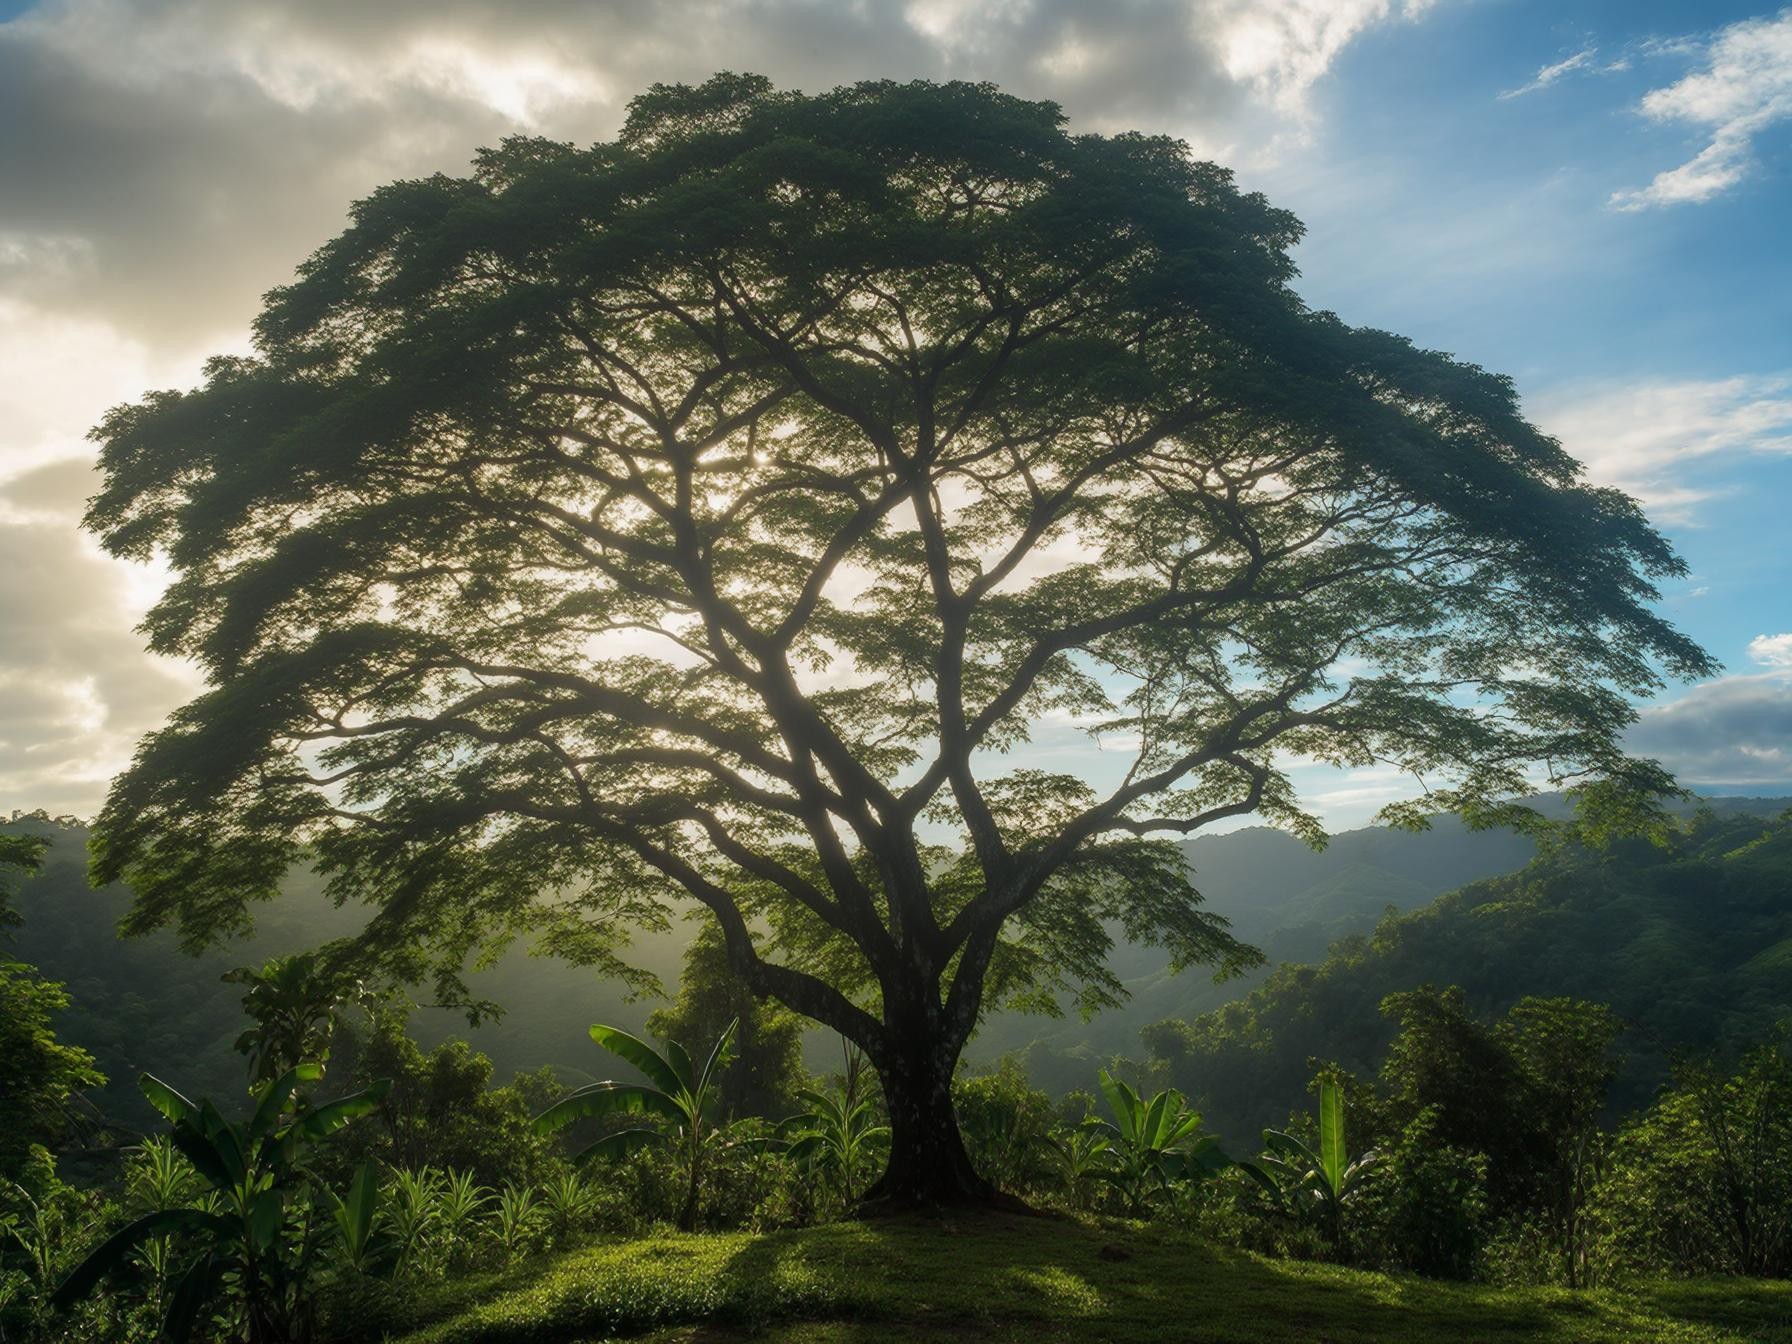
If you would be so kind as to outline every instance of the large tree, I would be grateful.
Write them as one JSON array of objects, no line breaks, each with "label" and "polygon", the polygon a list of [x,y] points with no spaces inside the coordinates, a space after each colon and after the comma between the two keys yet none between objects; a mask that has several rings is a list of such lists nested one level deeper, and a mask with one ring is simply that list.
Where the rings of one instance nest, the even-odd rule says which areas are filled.
[{"label": "large tree", "polygon": [[[1585,484],[1573,459],[1521,417],[1510,381],[1305,307],[1291,287],[1298,223],[1165,137],[1069,135],[1058,110],[982,86],[870,83],[809,97],[725,75],[637,98],[618,139],[586,149],[523,138],[479,155],[473,175],[394,183],[355,206],[352,225],[266,300],[253,357],[214,359],[203,387],[114,410],[98,430],[107,478],[88,521],[118,556],[166,555],[177,577],[146,623],[153,648],[203,665],[211,686],[145,743],[97,825],[96,874],[134,887],[133,929],[177,923],[192,944],[229,934],[299,860],[321,864],[338,896],[378,906],[360,951],[391,974],[454,977],[475,950],[531,930],[553,950],[622,974],[625,934],[694,899],[715,915],[739,975],[864,1047],[888,1094],[894,1140],[882,1192],[898,1200],[982,1196],[951,1115],[949,1078],[980,1013],[998,1001],[1111,1001],[1121,990],[1102,962],[1115,935],[1165,944],[1177,965],[1250,958],[1200,906],[1173,840],[1217,819],[1255,813],[1315,835],[1283,772],[1291,760],[1398,764],[1425,782],[1428,804],[1488,817],[1541,778],[1658,782],[1618,750],[1632,697],[1707,666],[1703,653],[1648,610],[1655,580],[1681,566],[1628,497]],[[1099,736],[1103,752],[1065,753],[1070,728]],[[1043,720],[1055,724],[1051,751],[1022,747]]]}]

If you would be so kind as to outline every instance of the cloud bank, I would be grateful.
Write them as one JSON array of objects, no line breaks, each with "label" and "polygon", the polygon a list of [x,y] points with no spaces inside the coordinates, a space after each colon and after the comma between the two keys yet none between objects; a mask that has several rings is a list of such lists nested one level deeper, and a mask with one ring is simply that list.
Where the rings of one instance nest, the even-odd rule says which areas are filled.
[{"label": "cloud bank", "polygon": [[1751,657],[1765,670],[1722,678],[1699,686],[1673,702],[1645,709],[1628,735],[1626,746],[1634,753],[1660,760],[1686,786],[1724,789],[1758,789],[1772,793],[1792,788],[1792,632],[1757,636],[1749,645]]}]

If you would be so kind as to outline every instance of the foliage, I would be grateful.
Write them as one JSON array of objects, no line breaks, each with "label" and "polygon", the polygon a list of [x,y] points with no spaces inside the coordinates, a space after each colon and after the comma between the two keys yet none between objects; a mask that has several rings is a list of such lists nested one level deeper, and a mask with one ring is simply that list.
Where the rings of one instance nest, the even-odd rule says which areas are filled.
[{"label": "foliage", "polygon": [[1107,1174],[1111,1140],[1098,1126],[1080,1123],[1054,1130],[1048,1140],[1057,1162],[1061,1184],[1071,1209],[1079,1212],[1088,1208]]},{"label": "foliage", "polygon": [[1355,1262],[1437,1278],[1470,1279],[1481,1273],[1489,1231],[1486,1193],[1488,1156],[1444,1143],[1437,1132],[1435,1112],[1428,1108],[1419,1112],[1379,1147],[1380,1160],[1356,1194],[1346,1219],[1346,1243]]},{"label": "foliage", "polygon": [[[1792,817],[1697,814],[1665,850],[1639,841],[1596,852],[1567,846],[1545,854],[1520,873],[1472,884],[1412,913],[1385,920],[1371,938],[1343,941],[1320,966],[1281,966],[1245,998],[1188,1022],[1164,1022],[1146,1031],[1147,1043],[1222,1136],[1237,1140],[1281,1121],[1286,1099],[1304,1086],[1313,1058],[1333,1061],[1354,1074],[1373,1075],[1398,1032],[1398,1022],[1380,1009],[1387,997],[1427,984],[1459,986],[1465,1010],[1483,1018],[1503,1013],[1526,996],[1564,997],[1608,1006],[1616,1019],[1634,1025],[1607,1103],[1616,1112],[1645,1106],[1668,1077],[1670,1053],[1684,1048],[1736,1056],[1771,1029],[1792,998]],[[1485,1077],[1484,1095],[1500,1090],[1496,1079]]]},{"label": "foliage", "polygon": [[352,1083],[364,1086],[379,1078],[390,1081],[379,1110],[379,1122],[345,1134],[329,1158],[341,1175],[364,1159],[407,1170],[430,1168],[468,1173],[477,1183],[490,1186],[541,1180],[555,1162],[551,1144],[536,1133],[532,1117],[565,1090],[546,1069],[519,1075],[507,1086],[491,1087],[492,1062],[462,1040],[450,1040],[426,1052],[410,1037],[404,1012],[389,1004],[374,1007],[365,1038],[353,1042]]},{"label": "foliage", "polygon": [[[1317,838],[1281,767],[1294,756],[1400,765],[1439,783],[1427,802],[1493,825],[1526,818],[1498,801],[1531,790],[1532,772],[1659,792],[1666,776],[1620,750],[1634,697],[1714,664],[1651,609],[1657,581],[1685,568],[1628,497],[1587,484],[1560,445],[1524,420],[1511,381],[1306,307],[1292,286],[1299,223],[1166,137],[1069,135],[1060,109],[973,84],[866,83],[807,97],[727,74],[642,96],[615,141],[584,148],[519,138],[480,155],[472,175],[391,184],[355,207],[352,224],[267,298],[252,356],[212,359],[204,386],[115,409],[97,430],[105,479],[87,521],[114,555],[168,555],[176,578],[144,623],[153,648],[198,663],[208,687],[144,745],[96,825],[95,874],[133,886],[132,932],[173,925],[194,945],[232,935],[302,855],[329,873],[331,894],[380,906],[359,949],[368,966],[462,992],[469,959],[534,929],[550,948],[624,976],[623,939],[693,900],[715,916],[738,974],[865,1047],[890,1098],[892,1196],[986,1195],[955,1132],[948,1085],[987,1005],[1100,1007],[1125,993],[1104,962],[1116,933],[1168,948],[1173,964],[1240,969],[1255,958],[1203,909],[1170,837],[1253,811]],[[998,762],[1053,707],[1139,747],[1114,788]]]},{"label": "foliage", "polygon": [[1024,1195],[1042,1193],[1053,1183],[1054,1167],[1050,1138],[1055,1116],[1050,1096],[1029,1085],[1025,1074],[1015,1060],[1004,1059],[990,1072],[957,1078],[953,1091],[954,1104],[969,1153],[979,1172],[1001,1190]]},{"label": "foliage", "polygon": [[586,1147],[576,1157],[581,1162],[597,1158],[613,1160],[650,1145],[672,1142],[679,1150],[687,1172],[686,1194],[677,1219],[681,1229],[694,1229],[698,1217],[704,1159],[716,1131],[707,1124],[715,1108],[721,1070],[729,1056],[737,1023],[726,1023],[700,1070],[680,1044],[666,1040],[663,1054],[632,1035],[598,1023],[589,1028],[592,1040],[641,1072],[650,1082],[639,1084],[607,1080],[584,1086],[555,1102],[534,1121],[539,1134],[549,1134],[576,1121],[632,1116],[653,1117],[672,1124],[673,1132],[647,1124],[613,1130]]},{"label": "foliage", "polygon": [[235,1048],[249,1058],[252,1083],[269,1082],[304,1061],[326,1064],[336,1025],[336,1016],[349,991],[339,978],[325,969],[317,952],[304,952],[269,959],[259,968],[239,967],[222,977],[228,983],[244,985],[243,1008],[253,1022],[237,1039]]},{"label": "foliage", "polygon": [[144,1093],[172,1124],[170,1139],[207,1185],[209,1197],[202,1205],[159,1208],[131,1220],[100,1243],[60,1282],[52,1301],[63,1309],[81,1301],[107,1276],[119,1273],[152,1238],[178,1238],[183,1256],[159,1329],[172,1341],[189,1339],[209,1308],[222,1297],[240,1310],[249,1344],[277,1344],[309,1335],[312,1281],[327,1232],[317,1215],[313,1176],[302,1161],[309,1148],[377,1106],[382,1089],[374,1087],[316,1107],[291,1108],[297,1088],[322,1076],[319,1065],[302,1064],[253,1090],[254,1112],[245,1122],[228,1122],[209,1100],[195,1104],[151,1074],[140,1079]]},{"label": "foliage", "polygon": [[1380,1158],[1372,1149],[1350,1158],[1346,1142],[1343,1090],[1334,1078],[1322,1075],[1318,1081],[1317,1144],[1312,1146],[1285,1130],[1268,1129],[1264,1133],[1265,1152],[1253,1163],[1239,1164],[1273,1199],[1299,1216],[1314,1215],[1337,1254],[1345,1253],[1345,1213],[1348,1204],[1360,1194],[1365,1174]]},{"label": "foliage", "polygon": [[732,1117],[751,1115],[774,1117],[787,1113],[807,1081],[802,1062],[803,1019],[780,1004],[755,994],[745,980],[730,968],[719,924],[706,919],[685,949],[677,997],[670,1006],[657,1011],[646,1021],[649,1032],[663,1040],[715,1040],[730,1022],[736,1022],[732,1052],[720,1072],[717,1087],[722,1114]]},{"label": "foliage", "polygon": [[1229,1165],[1212,1135],[1202,1135],[1200,1114],[1188,1108],[1182,1094],[1172,1089],[1159,1092],[1148,1100],[1127,1083],[1102,1070],[1099,1085],[1113,1119],[1091,1121],[1107,1141],[1108,1164],[1102,1174],[1122,1195],[1128,1213],[1135,1217],[1143,1214],[1153,1199],[1169,1192],[1172,1182],[1209,1175]]},{"label": "foliage", "polygon": [[30,966],[0,958],[0,1180],[38,1184],[38,1174],[48,1170],[50,1150],[68,1133],[70,1102],[85,1089],[103,1083],[87,1052],[59,1041],[52,1022],[67,1004],[69,999],[61,986],[40,978]]},{"label": "foliage", "polygon": [[819,1089],[805,1089],[800,1096],[804,1111],[786,1121],[781,1129],[787,1145],[784,1153],[803,1171],[830,1187],[841,1210],[851,1210],[868,1182],[873,1164],[880,1161],[890,1133],[878,1110],[878,1102],[862,1052],[848,1042],[843,1042],[844,1067],[840,1078]]},{"label": "foliage", "polygon": [[59,1041],[53,1025],[55,1016],[69,1004],[64,987],[40,977],[32,968],[9,957],[9,933],[20,921],[10,902],[12,879],[37,871],[49,844],[42,836],[0,834],[0,1182],[29,1185],[41,1190],[51,1169],[49,1150],[67,1131],[69,1103],[83,1090],[105,1082],[94,1068],[90,1053]]},{"label": "foliage", "polygon": [[1595,1188],[1593,1216],[1603,1232],[1603,1249],[1621,1269],[1686,1274],[1717,1273],[1792,1275],[1792,1025],[1776,1038],[1746,1053],[1734,1073],[1725,1076],[1706,1064],[1683,1061],[1676,1083],[1618,1134],[1610,1166]]}]

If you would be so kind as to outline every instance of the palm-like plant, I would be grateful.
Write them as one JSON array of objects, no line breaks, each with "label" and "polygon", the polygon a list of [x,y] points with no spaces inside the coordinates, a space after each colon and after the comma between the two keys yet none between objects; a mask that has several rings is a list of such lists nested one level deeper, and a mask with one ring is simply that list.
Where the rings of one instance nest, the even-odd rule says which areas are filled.
[{"label": "palm-like plant", "polygon": [[299,1085],[319,1079],[322,1067],[307,1062],[252,1090],[257,1107],[247,1122],[229,1123],[209,1100],[195,1103],[148,1073],[139,1080],[145,1096],[171,1121],[170,1141],[186,1157],[208,1190],[204,1206],[159,1208],[132,1220],[103,1241],[64,1279],[51,1300],[63,1309],[87,1296],[104,1277],[126,1266],[140,1247],[155,1238],[172,1236],[182,1252],[163,1317],[162,1336],[174,1342],[189,1338],[203,1308],[227,1288],[241,1296],[250,1344],[276,1344],[300,1333],[310,1306],[308,1280],[330,1229],[328,1221],[315,1218],[315,1178],[302,1162],[307,1147],[376,1108],[386,1089],[385,1082],[319,1107],[290,1107]]},{"label": "palm-like plant", "polygon": [[826,1089],[803,1089],[797,1094],[805,1109],[778,1126],[787,1157],[799,1167],[833,1186],[844,1207],[850,1208],[858,1197],[859,1175],[874,1162],[879,1147],[889,1137],[889,1127],[881,1122],[869,1083],[869,1066],[861,1050],[846,1041],[842,1079]]},{"label": "palm-like plant", "polygon": [[1058,1164],[1072,1208],[1079,1211],[1087,1207],[1093,1187],[1107,1175],[1112,1142],[1101,1121],[1091,1120],[1053,1133],[1048,1140]]},{"label": "palm-like plant", "polygon": [[1146,1099],[1130,1085],[1103,1070],[1099,1076],[1100,1087],[1114,1117],[1112,1121],[1095,1120],[1092,1125],[1108,1141],[1108,1158],[1101,1175],[1122,1192],[1129,1216],[1139,1216],[1153,1197],[1167,1192],[1174,1181],[1215,1173],[1230,1164],[1213,1137],[1200,1135],[1200,1115],[1189,1108],[1182,1094],[1171,1088]]},{"label": "palm-like plant", "polygon": [[596,1207],[596,1192],[578,1170],[562,1172],[548,1179],[541,1187],[541,1203],[550,1222],[554,1238],[563,1243],[569,1239]]},{"label": "palm-like plant", "polygon": [[360,1164],[345,1195],[339,1196],[329,1190],[325,1192],[343,1264],[356,1273],[371,1277],[383,1277],[396,1269],[400,1258],[400,1246],[380,1205],[377,1167],[370,1161]]},{"label": "palm-like plant", "polygon": [[495,1206],[495,1230],[499,1242],[508,1257],[514,1258],[526,1249],[536,1227],[543,1217],[544,1209],[534,1188],[526,1184],[507,1183],[497,1196]]},{"label": "palm-like plant", "polygon": [[1322,1078],[1319,1083],[1318,1151],[1284,1130],[1264,1130],[1265,1151],[1255,1163],[1245,1162],[1237,1164],[1278,1203],[1298,1213],[1315,1212],[1336,1252],[1344,1249],[1344,1207],[1360,1187],[1362,1177],[1379,1159],[1372,1149],[1351,1160],[1346,1148],[1343,1093],[1332,1078]]},{"label": "palm-like plant", "polygon": [[433,1167],[427,1165],[419,1168],[392,1168],[385,1212],[394,1234],[398,1268],[404,1272],[428,1272],[436,1268],[453,1252],[447,1238],[437,1238],[434,1234],[444,1215],[443,1202],[449,1183],[447,1178]]},{"label": "palm-like plant", "polygon": [[645,1084],[606,1080],[582,1087],[550,1106],[535,1121],[536,1131],[545,1135],[577,1120],[632,1115],[655,1117],[669,1124],[633,1126],[608,1133],[578,1153],[575,1160],[616,1159],[651,1144],[674,1143],[680,1150],[687,1169],[686,1193],[677,1224],[688,1232],[696,1227],[705,1147],[710,1134],[705,1113],[713,1108],[719,1075],[727,1060],[739,1019],[725,1026],[700,1070],[677,1042],[664,1041],[664,1054],[624,1031],[597,1023],[589,1029],[593,1041],[639,1070],[649,1081]]}]

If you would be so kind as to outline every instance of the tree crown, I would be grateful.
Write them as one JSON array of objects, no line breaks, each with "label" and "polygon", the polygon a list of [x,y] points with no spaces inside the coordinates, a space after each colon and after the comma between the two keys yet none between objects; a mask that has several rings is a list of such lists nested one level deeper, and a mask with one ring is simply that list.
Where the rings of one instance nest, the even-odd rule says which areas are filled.
[{"label": "tree crown", "polygon": [[[352,225],[267,298],[254,357],[213,360],[204,387],[116,409],[97,430],[108,480],[88,519],[117,555],[167,554],[179,575],[146,624],[153,647],[201,663],[212,685],[144,745],[98,825],[96,872],[136,887],[135,928],[177,921],[193,942],[229,931],[302,853],[326,866],[338,895],[380,905],[364,947],[401,973],[457,969],[474,947],[536,927],[554,949],[623,973],[618,936],[691,897],[709,906],[752,983],[866,1041],[915,966],[961,1032],[987,997],[1076,993],[1091,1007],[1120,993],[1100,962],[1116,932],[1167,943],[1178,963],[1250,958],[1200,906],[1171,837],[1248,811],[1317,835],[1287,781],[1288,761],[1395,762],[1428,782],[1428,802],[1492,820],[1536,778],[1664,782],[1618,749],[1631,697],[1709,664],[1647,605],[1679,562],[1626,496],[1587,485],[1562,447],[1524,421],[1509,380],[1306,308],[1291,287],[1298,223],[1165,137],[1070,135],[1058,110],[977,85],[868,83],[804,97],[746,75],[655,89],[636,101],[618,139],[586,148],[521,138],[481,154],[471,175],[394,183],[355,206]],[[1046,717],[1092,729],[1129,754],[1107,778],[1012,755]]]}]

